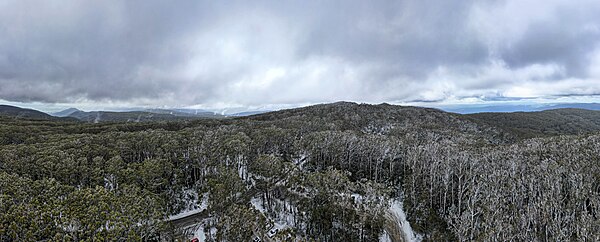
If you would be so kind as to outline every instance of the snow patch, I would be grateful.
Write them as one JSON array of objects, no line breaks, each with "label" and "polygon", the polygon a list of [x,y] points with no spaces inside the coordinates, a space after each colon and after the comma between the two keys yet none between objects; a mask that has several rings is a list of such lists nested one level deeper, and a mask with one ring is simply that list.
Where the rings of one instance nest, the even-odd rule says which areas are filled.
[{"label": "snow patch", "polygon": [[203,209],[199,208],[197,209],[189,210],[182,212],[178,214],[169,216],[169,220],[174,220],[189,216],[203,211]]},{"label": "snow patch", "polygon": [[403,209],[403,204],[400,200],[394,199],[391,204],[390,209],[390,211],[394,216],[397,220],[398,225],[400,226],[405,237],[406,241],[413,242],[418,242],[422,241],[422,236],[417,235],[412,229],[409,222],[406,217],[406,215]]},{"label": "snow patch", "polygon": [[392,242],[391,238],[390,237],[387,232],[388,231],[384,231],[384,232],[381,236],[380,234],[379,241],[380,242]]},{"label": "snow patch", "polygon": [[273,223],[274,228],[282,230],[288,227],[295,227],[297,222],[294,218],[294,214],[298,213],[298,208],[286,200],[274,199],[271,200],[271,205],[265,208],[263,205],[263,199],[259,197],[260,198],[252,198],[250,202],[251,202],[252,206],[259,211]]},{"label": "snow patch", "polygon": [[198,229],[194,232],[194,238],[198,238],[199,241],[202,242],[206,241],[206,234],[205,234],[203,225],[200,225]]},{"label": "snow patch", "polygon": [[359,194],[355,193],[350,195],[354,200],[357,203],[362,203],[363,199],[363,196]]},{"label": "snow patch", "polygon": [[252,198],[250,202],[251,202],[251,203],[254,207],[256,209],[262,213],[264,214],[265,212],[265,210],[263,206],[262,205],[262,200],[258,198]]},{"label": "snow patch", "polygon": [[174,220],[189,216],[194,214],[199,213],[207,209],[208,205],[208,193],[206,193],[202,195],[202,201],[200,205],[200,206],[197,207],[192,209],[186,209],[183,211],[181,213],[169,216],[169,220]]}]

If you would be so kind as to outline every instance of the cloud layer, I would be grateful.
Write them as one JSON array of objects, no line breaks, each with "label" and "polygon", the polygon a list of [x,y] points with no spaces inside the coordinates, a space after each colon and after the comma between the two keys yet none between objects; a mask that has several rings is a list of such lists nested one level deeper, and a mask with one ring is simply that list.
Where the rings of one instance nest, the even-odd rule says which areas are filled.
[{"label": "cloud layer", "polygon": [[368,102],[385,102],[438,101],[475,98],[482,100],[505,98],[534,98],[553,96],[600,94],[600,14],[600,2],[593,0],[571,1],[567,0],[445,1],[248,1],[47,1],[7,0],[0,3],[0,99],[15,102],[70,103],[115,103],[140,106],[245,106],[326,102],[340,100]]}]

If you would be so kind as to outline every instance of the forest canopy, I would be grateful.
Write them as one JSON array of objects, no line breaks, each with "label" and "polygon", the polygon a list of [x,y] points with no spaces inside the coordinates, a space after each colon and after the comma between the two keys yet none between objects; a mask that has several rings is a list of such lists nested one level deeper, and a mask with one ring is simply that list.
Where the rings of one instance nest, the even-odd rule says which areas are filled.
[{"label": "forest canopy", "polygon": [[[0,241],[63,240],[67,241],[114,240],[158,241],[192,237],[196,229],[202,231],[208,241],[237,241],[270,237],[268,229],[277,226],[275,240],[360,241],[378,241],[384,233],[394,238],[387,213],[393,200],[401,200],[412,228],[426,241],[480,240],[521,241],[596,241],[600,239],[600,136],[594,128],[573,132],[574,124],[565,129],[568,133],[540,129],[528,134],[496,124],[502,120],[459,115],[425,108],[345,103],[334,103],[231,119],[196,119],[131,123],[111,122],[96,124],[58,120],[31,120],[0,117]],[[189,222],[175,217],[187,211],[198,211],[197,221]],[[543,118],[555,117],[545,112]]]}]

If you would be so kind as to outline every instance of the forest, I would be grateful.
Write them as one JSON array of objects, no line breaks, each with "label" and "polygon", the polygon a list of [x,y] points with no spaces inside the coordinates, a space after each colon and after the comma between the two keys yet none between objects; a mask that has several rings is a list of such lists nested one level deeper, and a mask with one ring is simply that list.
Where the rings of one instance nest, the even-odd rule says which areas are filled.
[{"label": "forest", "polygon": [[[593,114],[577,110],[531,114],[460,115],[435,109],[384,104],[375,105],[340,102],[272,112],[244,117],[165,120],[142,122],[120,122],[90,123],[67,120],[41,120],[0,116],[0,241],[185,241],[201,233],[206,241],[249,241],[257,237],[261,241],[382,241],[384,233],[390,241],[405,241],[407,236],[396,229],[388,209],[394,201],[402,201],[407,220],[422,241],[600,241],[600,134]],[[180,217],[196,211],[195,218],[184,221]],[[530,125],[532,121],[549,124],[548,128]],[[279,229],[273,234],[269,228]]]}]

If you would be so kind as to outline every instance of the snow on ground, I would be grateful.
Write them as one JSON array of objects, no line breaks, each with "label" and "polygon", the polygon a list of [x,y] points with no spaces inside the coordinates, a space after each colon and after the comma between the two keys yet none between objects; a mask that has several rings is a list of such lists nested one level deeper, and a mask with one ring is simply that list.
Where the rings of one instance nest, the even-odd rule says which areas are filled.
[{"label": "snow on ground", "polygon": [[204,227],[203,224],[200,224],[199,228],[194,232],[194,238],[198,238],[200,242],[204,242],[206,240],[206,236],[204,231]]},{"label": "snow on ground", "polygon": [[380,234],[379,241],[380,242],[392,242],[391,238],[390,237],[386,231],[384,231],[384,232],[381,236]]},{"label": "snow on ground", "polygon": [[[173,215],[169,216],[169,220],[174,220],[178,219],[194,214],[201,212],[207,208],[208,206],[208,193],[206,193],[202,195],[202,201],[200,205],[198,206],[192,206],[196,208],[194,208],[190,209],[189,207],[180,213]],[[197,199],[195,203],[197,204]]]},{"label": "snow on ground", "polygon": [[294,227],[295,223],[293,214],[298,212],[297,208],[292,204],[290,204],[288,200],[283,200],[275,199],[274,201],[276,205],[273,207],[275,207],[280,211],[277,215],[275,219],[276,223],[280,223],[283,226]]},{"label": "snow on ground", "polygon": [[276,222],[275,222],[273,228],[280,229],[278,230],[282,230],[287,227],[289,227],[285,224],[280,223]]},{"label": "snow on ground", "polygon": [[217,233],[217,229],[215,227],[211,227],[209,232],[211,236],[211,237],[215,238]]},{"label": "snow on ground", "polygon": [[239,166],[238,169],[238,176],[245,182],[249,182],[249,173],[247,167],[247,166],[243,165],[245,166]]},{"label": "snow on ground", "polygon": [[204,231],[204,227],[206,223],[206,220],[204,220],[199,223],[185,227],[183,230],[185,235],[186,235],[186,239],[183,241],[189,241],[195,238],[196,238],[201,242],[206,241],[206,234]]},{"label": "snow on ground", "polygon": [[398,219],[398,223],[402,230],[405,237],[406,241],[411,242],[418,242],[422,240],[422,237],[416,234],[412,229],[409,222],[406,217],[406,215],[403,209],[403,204],[400,200],[394,199],[390,207],[390,211],[394,217]]},{"label": "snow on ground", "polygon": [[183,206],[183,211],[186,211],[196,209],[198,206],[198,194],[196,190],[191,188],[187,188],[189,189],[183,189],[182,191],[176,199],[177,200],[177,204],[181,204],[182,208]]},{"label": "snow on ground", "polygon": [[253,207],[259,211],[273,222],[275,228],[282,229],[289,227],[294,227],[295,223],[293,214],[298,212],[297,208],[286,200],[272,199],[272,207],[269,209],[263,207],[263,199],[259,197],[260,198],[252,198],[250,202],[253,206]]},{"label": "snow on ground", "polygon": [[363,199],[363,196],[359,194],[355,193],[354,193],[350,195],[354,200],[357,203],[361,203]]},{"label": "snow on ground", "polygon": [[169,220],[174,220],[189,216],[190,215],[198,213],[203,211],[205,209],[198,208],[197,209],[187,210],[182,212],[178,214],[169,216]]},{"label": "snow on ground", "polygon": [[297,165],[300,168],[302,168],[306,162],[308,157],[309,156],[305,154],[301,154],[301,156],[300,157],[293,160],[293,163]]},{"label": "snow on ground", "polygon": [[207,193],[203,194],[203,196],[202,201],[199,207],[199,209],[204,210],[208,208],[208,195],[209,197],[208,193]]},{"label": "snow on ground", "polygon": [[256,209],[259,211],[264,214],[265,212],[265,210],[263,206],[262,205],[262,199],[256,198],[252,198],[251,201],[251,203],[254,207]]}]

